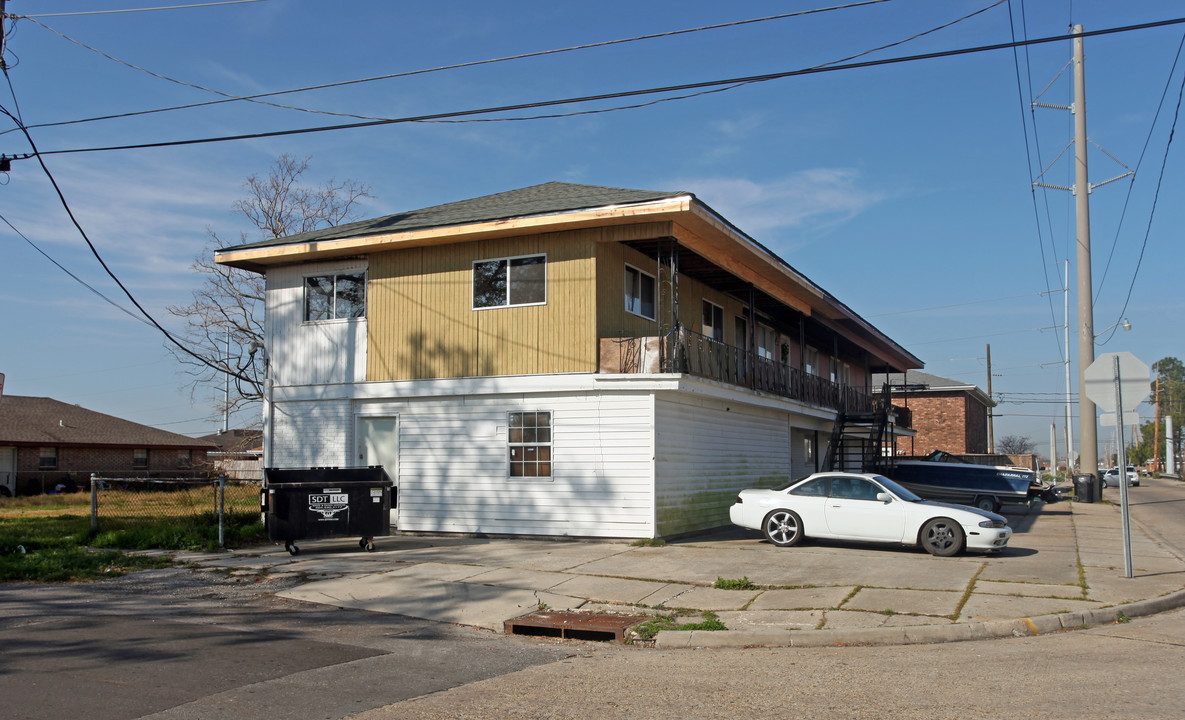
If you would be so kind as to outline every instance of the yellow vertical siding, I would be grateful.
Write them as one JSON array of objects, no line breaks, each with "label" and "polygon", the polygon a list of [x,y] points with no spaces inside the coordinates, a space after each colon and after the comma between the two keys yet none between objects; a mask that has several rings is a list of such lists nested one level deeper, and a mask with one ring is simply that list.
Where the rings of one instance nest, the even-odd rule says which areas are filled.
[{"label": "yellow vertical siding", "polygon": [[[368,310],[368,381],[568,372],[595,372],[597,362],[595,256],[599,230],[583,230],[440,246],[403,249],[376,254],[370,257],[370,300]],[[547,300],[545,305],[472,310],[472,263],[478,260],[536,254],[547,254]]]}]

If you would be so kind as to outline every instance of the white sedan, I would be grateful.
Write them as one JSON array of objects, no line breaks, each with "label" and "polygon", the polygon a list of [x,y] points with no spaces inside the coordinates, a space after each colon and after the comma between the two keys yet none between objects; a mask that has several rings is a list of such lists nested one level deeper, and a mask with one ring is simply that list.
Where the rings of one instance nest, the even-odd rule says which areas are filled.
[{"label": "white sedan", "polygon": [[880,475],[829,472],[816,474],[774,489],[748,489],[741,491],[730,510],[731,523],[745,528],[762,531],[770,542],[779,546],[794,546],[805,537],[919,545],[935,556],[953,556],[964,549],[990,552],[1005,549],[1013,533],[1005,518],[997,514],[969,507],[926,501],[891,480]]}]

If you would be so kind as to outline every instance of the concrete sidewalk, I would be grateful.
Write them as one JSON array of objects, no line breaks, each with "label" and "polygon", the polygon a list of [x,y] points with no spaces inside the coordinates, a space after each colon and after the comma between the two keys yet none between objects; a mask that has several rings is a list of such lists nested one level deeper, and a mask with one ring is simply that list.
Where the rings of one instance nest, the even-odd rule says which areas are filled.
[{"label": "concrete sidewalk", "polygon": [[[1134,578],[1124,578],[1119,511],[1113,504],[1062,503],[1004,507],[1015,534],[1004,554],[936,558],[914,548],[810,542],[794,548],[775,548],[758,535],[734,529],[657,547],[635,546],[626,541],[575,541],[399,536],[377,539],[375,553],[360,552],[356,539],[301,542],[301,555],[291,556],[281,547],[263,547],[219,555],[187,554],[180,558],[202,566],[242,572],[294,573],[309,581],[281,594],[290,599],[480,627],[502,632],[505,621],[539,609],[643,615],[679,612],[679,622],[696,622],[706,610],[716,614],[729,631],[662,631],[656,640],[659,647],[723,647],[917,643],[1036,634],[1105,623],[1185,605],[1185,560],[1132,527]],[[747,579],[758,589],[728,590],[712,588],[717,579]]]}]

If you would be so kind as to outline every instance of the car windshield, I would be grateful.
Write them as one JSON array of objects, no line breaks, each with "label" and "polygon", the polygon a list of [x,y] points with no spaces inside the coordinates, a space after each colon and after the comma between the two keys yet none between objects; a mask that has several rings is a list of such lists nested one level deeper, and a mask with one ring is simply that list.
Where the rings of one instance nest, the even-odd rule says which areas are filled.
[{"label": "car windshield", "polygon": [[879,475],[873,477],[874,480],[899,497],[903,500],[909,502],[920,502],[922,498],[888,478]]}]

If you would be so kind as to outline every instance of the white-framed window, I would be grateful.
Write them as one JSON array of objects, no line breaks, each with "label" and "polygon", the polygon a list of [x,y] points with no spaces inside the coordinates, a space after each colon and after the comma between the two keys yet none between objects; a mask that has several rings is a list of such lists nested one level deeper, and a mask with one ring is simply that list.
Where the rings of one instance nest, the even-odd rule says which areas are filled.
[{"label": "white-framed window", "polygon": [[43,470],[50,469],[56,469],[58,466],[58,449],[55,447],[41,447],[39,450],[39,469]]},{"label": "white-framed window", "polygon": [[820,371],[819,360],[819,353],[816,347],[807,346],[804,350],[803,357],[805,373],[818,376]]},{"label": "white-framed window", "polygon": [[147,469],[149,465],[149,450],[146,448],[138,448],[133,450],[133,469]]},{"label": "white-framed window", "polygon": [[652,320],[656,320],[656,280],[654,276],[627,264],[624,271],[624,278],[625,290],[624,294],[625,304],[625,311]]},{"label": "white-framed window", "polygon": [[831,375],[832,382],[847,386],[851,386],[851,365],[846,362],[834,360]]},{"label": "white-framed window", "polygon": [[530,255],[477,261],[473,262],[473,309],[546,304],[546,255]]},{"label": "white-framed window", "polygon": [[712,339],[720,342],[724,342],[724,308],[707,300],[703,300],[702,305],[702,334]]},{"label": "white-framed window", "polygon": [[757,353],[759,357],[771,360],[775,360],[775,349],[777,336],[773,329],[765,325],[758,323],[756,337]]},{"label": "white-framed window", "polygon": [[552,474],[552,430],[551,421],[552,413],[548,411],[509,412],[508,436],[509,456],[509,476],[513,478],[550,478]]},{"label": "white-framed window", "polygon": [[366,272],[308,276],[304,277],[304,322],[364,318],[366,313]]}]

